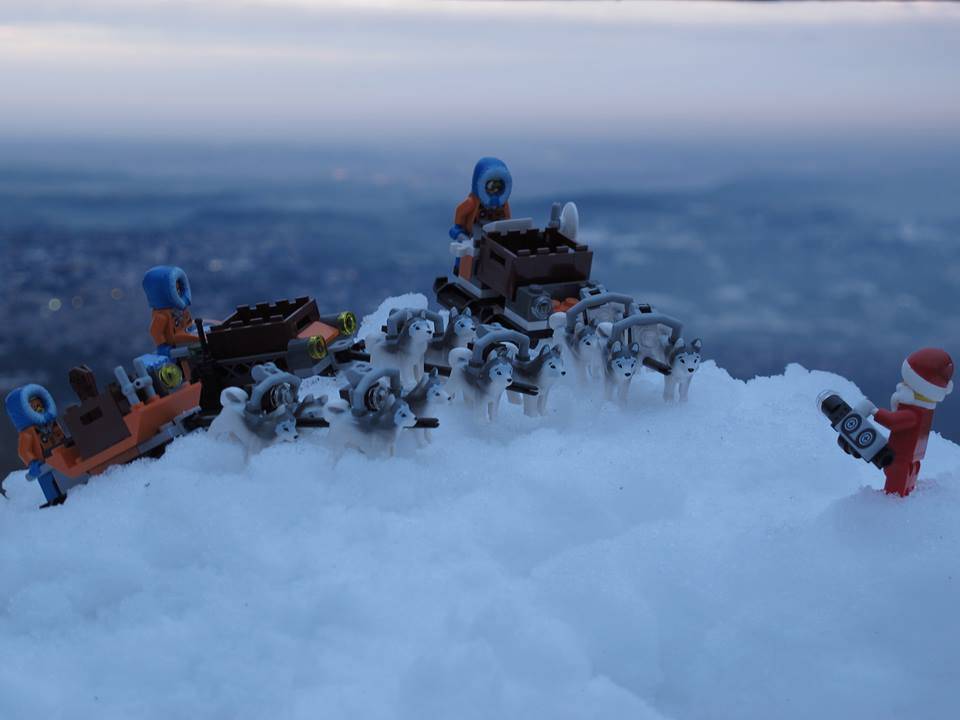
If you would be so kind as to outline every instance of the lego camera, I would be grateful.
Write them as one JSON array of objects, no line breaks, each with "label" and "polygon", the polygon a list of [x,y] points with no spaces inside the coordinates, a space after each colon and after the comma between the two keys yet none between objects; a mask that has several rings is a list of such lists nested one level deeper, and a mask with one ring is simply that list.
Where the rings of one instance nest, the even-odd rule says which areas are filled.
[{"label": "lego camera", "polygon": [[820,410],[830,421],[833,428],[839,434],[838,443],[845,452],[872,464],[881,469],[893,463],[894,453],[887,445],[886,438],[869,417],[874,408],[868,399],[853,407],[837,394],[827,391],[818,398]]}]

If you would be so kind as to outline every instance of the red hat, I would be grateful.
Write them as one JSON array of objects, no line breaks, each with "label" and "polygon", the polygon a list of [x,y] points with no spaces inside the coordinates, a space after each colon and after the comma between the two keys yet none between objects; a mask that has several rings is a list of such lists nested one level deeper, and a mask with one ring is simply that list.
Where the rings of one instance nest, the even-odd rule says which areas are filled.
[{"label": "red hat", "polygon": [[942,401],[953,389],[952,377],[954,372],[954,365],[950,355],[940,348],[923,348],[912,353],[904,362],[902,366],[902,376],[905,383],[916,392],[936,402]]}]

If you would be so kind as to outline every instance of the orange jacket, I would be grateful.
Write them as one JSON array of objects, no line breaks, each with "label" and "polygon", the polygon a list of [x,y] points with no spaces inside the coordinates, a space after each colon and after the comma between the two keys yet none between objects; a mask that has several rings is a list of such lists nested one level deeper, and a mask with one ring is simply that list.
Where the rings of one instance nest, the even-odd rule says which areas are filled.
[{"label": "orange jacket", "polygon": [[33,460],[43,461],[45,457],[45,451],[49,451],[64,442],[65,436],[59,425],[54,420],[45,443],[42,439],[41,435],[36,426],[29,427],[19,433],[18,444],[18,455],[25,466],[29,466]]},{"label": "orange jacket", "polygon": [[187,330],[193,323],[189,309],[177,312],[171,309],[154,309],[152,316],[150,333],[156,345],[168,345],[173,346],[198,342],[198,337]]},{"label": "orange jacket", "polygon": [[466,199],[457,206],[455,213],[454,222],[464,228],[466,234],[472,236],[474,225],[479,220],[481,224],[511,218],[509,202],[505,203],[502,207],[494,208],[482,206],[477,196],[471,193]]}]

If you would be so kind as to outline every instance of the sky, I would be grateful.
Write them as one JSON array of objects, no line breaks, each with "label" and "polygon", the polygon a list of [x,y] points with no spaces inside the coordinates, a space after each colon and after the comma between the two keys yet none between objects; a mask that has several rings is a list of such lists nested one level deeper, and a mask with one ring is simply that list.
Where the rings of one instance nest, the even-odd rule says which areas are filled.
[{"label": "sky", "polygon": [[401,142],[411,138],[451,138],[465,133],[558,138],[813,137],[955,137],[960,123],[960,6],[949,4],[494,2],[327,2],[316,0],[2,0],[0,14],[0,139],[60,137]]}]

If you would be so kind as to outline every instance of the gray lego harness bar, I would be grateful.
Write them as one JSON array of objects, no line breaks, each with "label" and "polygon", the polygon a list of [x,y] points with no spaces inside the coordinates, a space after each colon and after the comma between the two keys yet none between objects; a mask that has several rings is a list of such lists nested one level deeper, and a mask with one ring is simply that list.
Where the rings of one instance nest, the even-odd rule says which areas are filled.
[{"label": "gray lego harness bar", "polygon": [[518,347],[518,359],[523,362],[528,362],[530,358],[529,352],[530,340],[528,336],[517,331],[504,329],[488,333],[474,343],[473,353],[469,365],[474,368],[481,368],[486,360],[486,351],[492,345],[502,343],[515,343]]},{"label": "gray lego harness bar", "polygon": [[631,296],[620,293],[603,293],[583,299],[566,311],[566,332],[569,336],[575,333],[577,316],[593,308],[610,303],[617,303],[625,306],[625,316],[630,317],[636,315],[638,311],[635,300]]},{"label": "gray lego harness bar", "polygon": [[644,314],[629,315],[613,324],[608,346],[612,345],[626,331],[633,327],[661,324],[671,328],[670,342],[672,346],[679,338],[683,327],[680,321],[670,316],[660,313],[642,313]]},{"label": "gray lego harness bar", "polygon": [[366,405],[367,395],[376,383],[383,378],[390,378],[390,390],[398,399],[402,394],[402,386],[399,369],[393,368],[383,368],[378,370],[373,370],[365,375],[351,393],[351,409],[354,415],[363,415],[369,410],[376,410]]},{"label": "gray lego harness bar", "polygon": [[[247,410],[253,413],[261,413],[264,409],[263,401],[265,396],[269,393],[276,387],[284,384],[288,384],[293,388],[294,392],[298,391],[302,380],[296,376],[286,372],[277,370],[274,372],[269,372],[253,386],[249,399],[246,404]],[[274,412],[279,408],[274,408],[270,413]]]}]

